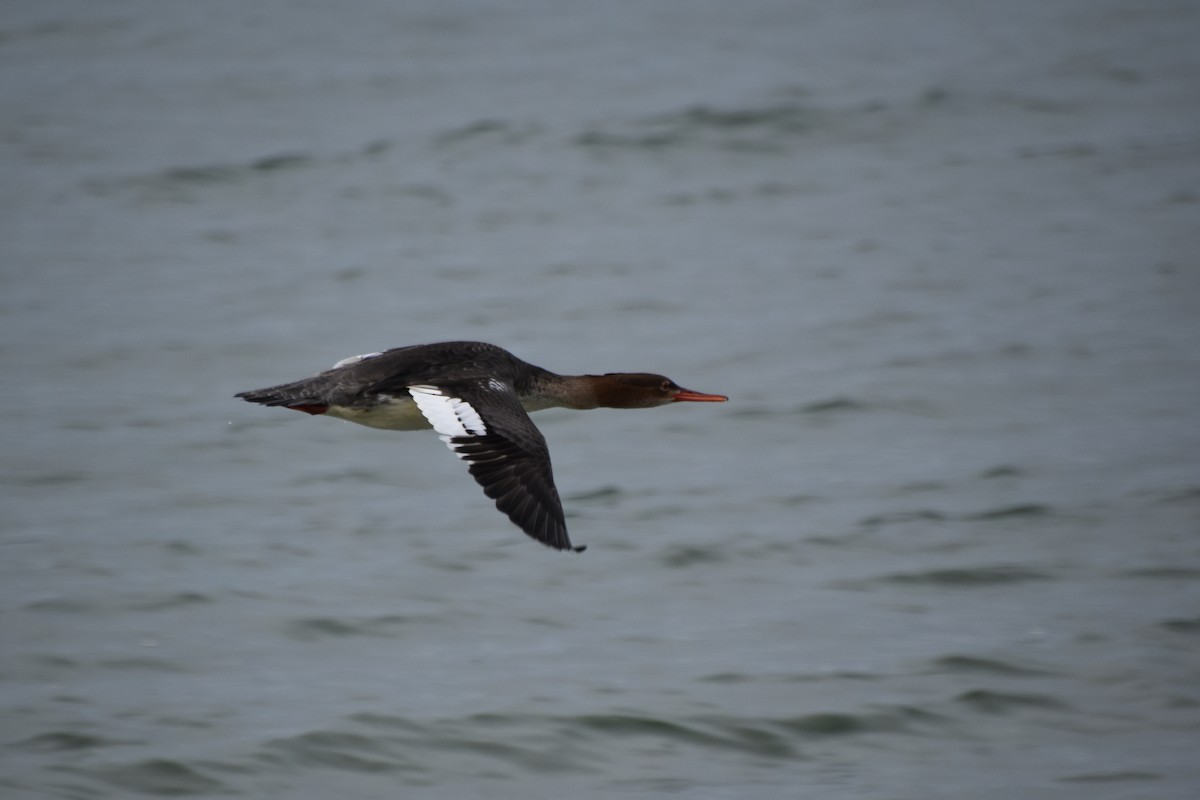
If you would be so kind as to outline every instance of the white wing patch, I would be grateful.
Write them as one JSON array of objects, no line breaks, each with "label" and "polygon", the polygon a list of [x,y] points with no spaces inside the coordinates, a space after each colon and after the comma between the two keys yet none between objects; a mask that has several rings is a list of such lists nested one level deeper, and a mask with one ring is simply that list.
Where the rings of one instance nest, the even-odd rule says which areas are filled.
[{"label": "white wing patch", "polygon": [[461,456],[451,442],[452,437],[481,436],[487,433],[486,425],[472,406],[461,398],[450,396],[437,387],[428,385],[416,385],[408,387],[409,392],[420,411],[452,451]]},{"label": "white wing patch", "polygon": [[334,364],[332,368],[335,369],[357,363],[361,361],[381,355],[381,351],[372,353],[357,355],[345,358]]}]

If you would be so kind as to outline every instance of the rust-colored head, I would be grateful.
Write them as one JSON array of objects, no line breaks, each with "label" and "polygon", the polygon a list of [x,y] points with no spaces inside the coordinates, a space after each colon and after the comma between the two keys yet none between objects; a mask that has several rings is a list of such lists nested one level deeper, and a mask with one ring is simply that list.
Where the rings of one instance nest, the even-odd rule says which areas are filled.
[{"label": "rust-colored head", "polygon": [[649,373],[612,373],[591,377],[598,406],[616,408],[648,408],[676,402],[725,402],[729,398],[723,395],[701,393],[683,388],[665,376]]}]

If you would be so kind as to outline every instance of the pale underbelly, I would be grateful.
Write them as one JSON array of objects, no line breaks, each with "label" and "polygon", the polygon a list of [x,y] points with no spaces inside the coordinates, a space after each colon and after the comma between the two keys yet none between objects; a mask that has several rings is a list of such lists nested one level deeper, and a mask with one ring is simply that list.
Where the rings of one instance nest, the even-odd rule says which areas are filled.
[{"label": "pale underbelly", "polygon": [[[379,429],[406,431],[431,429],[432,427],[410,396],[397,397],[379,394],[379,403],[369,407],[330,405],[325,412],[325,416],[330,416]],[[532,413],[552,406],[538,398],[522,400],[523,409]]]},{"label": "pale underbelly", "polygon": [[404,431],[428,429],[432,427],[410,397],[393,398],[370,407],[354,407],[331,405],[324,414],[373,428]]}]

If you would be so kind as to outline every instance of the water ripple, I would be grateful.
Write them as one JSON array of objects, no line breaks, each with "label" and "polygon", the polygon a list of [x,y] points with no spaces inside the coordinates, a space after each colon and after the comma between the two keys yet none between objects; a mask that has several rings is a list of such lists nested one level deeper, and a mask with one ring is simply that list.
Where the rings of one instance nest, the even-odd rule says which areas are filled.
[{"label": "water ripple", "polygon": [[1008,693],[985,689],[976,689],[961,693],[955,700],[978,711],[995,714],[1023,708],[1066,709],[1067,705],[1063,702],[1047,695],[1033,694]]},{"label": "water ripple", "polygon": [[401,770],[420,770],[419,765],[405,758],[387,745],[386,740],[380,737],[333,731],[315,731],[268,742],[259,757],[264,761],[298,766],[318,766],[360,772],[383,772]]},{"label": "water ripple", "polygon": [[993,566],[966,567],[935,569],[910,573],[897,573],[880,577],[879,581],[898,584],[927,584],[945,586],[987,586],[1050,579],[1050,574],[1018,565],[991,565]]},{"label": "water ripple", "polygon": [[96,769],[87,771],[101,780],[126,790],[144,794],[177,796],[222,793],[231,794],[229,788],[220,781],[205,774],[198,768],[173,760],[160,758],[146,760],[130,764]]},{"label": "water ripple", "polygon": [[384,615],[367,619],[349,620],[330,617],[301,618],[289,621],[286,626],[286,633],[289,637],[304,641],[352,636],[391,637],[398,635],[398,629],[416,622],[429,621],[417,615]]},{"label": "water ripple", "polygon": [[951,654],[935,659],[933,663],[934,671],[939,672],[945,671],[971,673],[980,672],[1002,675],[1025,676],[1042,676],[1058,674],[1051,671],[1018,665],[997,659]]},{"label": "water ripple", "polygon": [[81,751],[124,743],[111,740],[95,735],[70,731],[52,731],[30,737],[26,739],[15,743],[11,746],[17,749],[38,752],[48,752]]}]

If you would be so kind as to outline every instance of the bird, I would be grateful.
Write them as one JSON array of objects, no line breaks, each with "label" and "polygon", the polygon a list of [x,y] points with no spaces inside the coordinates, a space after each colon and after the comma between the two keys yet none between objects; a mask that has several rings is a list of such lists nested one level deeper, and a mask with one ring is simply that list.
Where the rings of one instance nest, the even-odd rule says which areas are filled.
[{"label": "bird", "polygon": [[571,544],[545,440],[528,413],[557,406],[574,409],[611,408],[648,408],[680,402],[727,402],[728,396],[686,390],[667,377],[655,373],[558,374],[526,362],[497,345],[472,341],[449,341],[400,347],[344,358],[331,368],[306,379],[238,393],[234,396],[253,403],[342,419],[377,429],[408,431],[432,428],[458,458],[466,462],[469,472],[498,509],[530,537],[555,550],[581,552],[587,548]]}]

